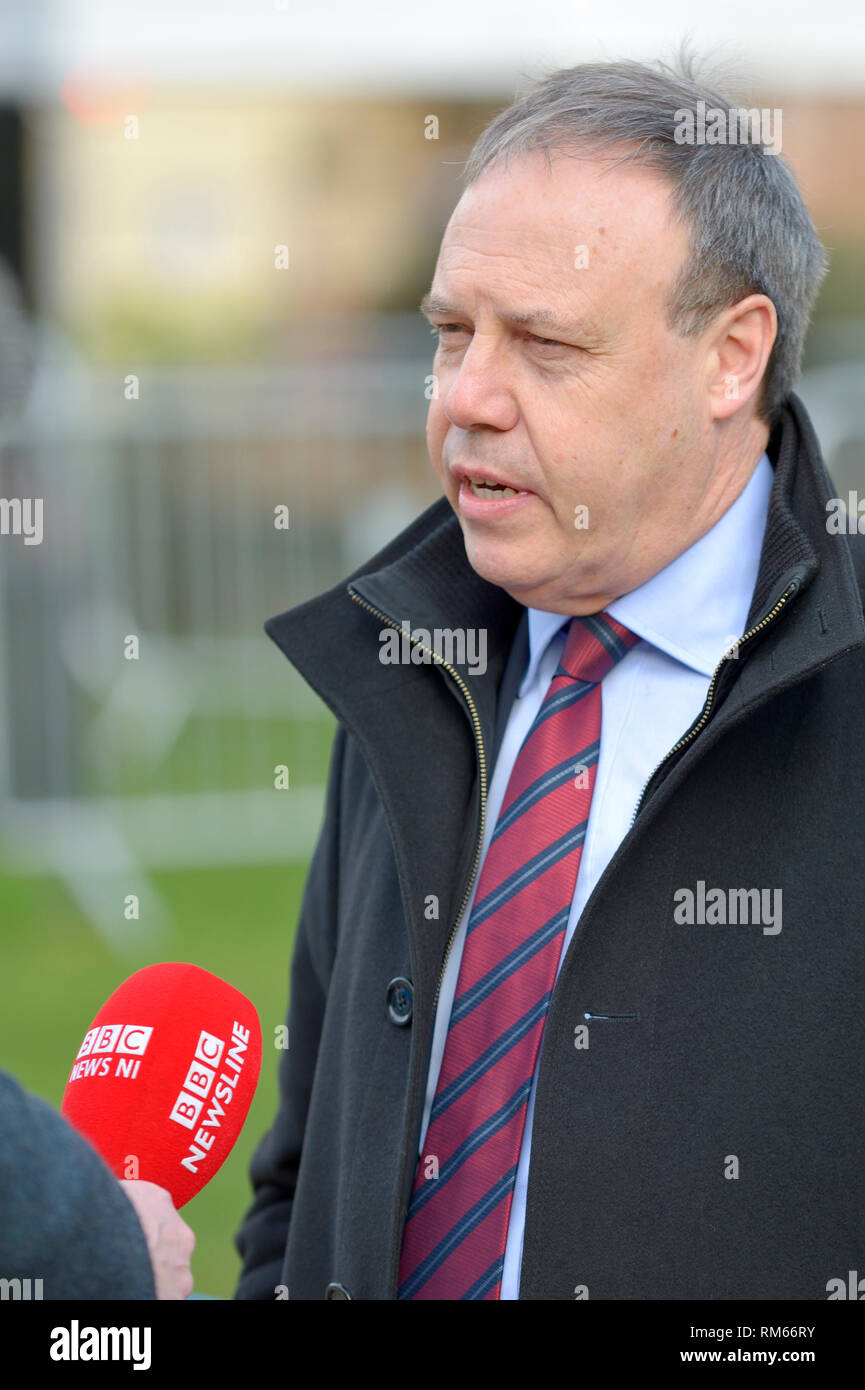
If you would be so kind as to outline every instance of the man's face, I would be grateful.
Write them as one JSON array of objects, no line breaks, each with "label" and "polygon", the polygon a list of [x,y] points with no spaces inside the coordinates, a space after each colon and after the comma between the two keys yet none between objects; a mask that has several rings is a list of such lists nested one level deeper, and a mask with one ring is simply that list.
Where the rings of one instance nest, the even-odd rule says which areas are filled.
[{"label": "man's face", "polygon": [[592,612],[641,583],[682,552],[714,523],[713,446],[706,396],[706,352],[700,338],[685,339],[668,329],[665,308],[671,287],[687,256],[687,231],[672,220],[669,187],[655,172],[588,158],[554,157],[551,171],[542,153],[534,152],[493,168],[463,194],[445,231],[426,313],[440,335],[434,365],[439,395],[430,402],[426,432],[430,457],[462,527],[469,562],[476,571],[526,605],[574,615]]}]

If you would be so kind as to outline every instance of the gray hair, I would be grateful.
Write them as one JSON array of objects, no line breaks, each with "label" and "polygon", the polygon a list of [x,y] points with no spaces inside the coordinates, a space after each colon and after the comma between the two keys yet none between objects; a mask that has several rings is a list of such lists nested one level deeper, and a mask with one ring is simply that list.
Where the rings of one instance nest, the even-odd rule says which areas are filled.
[{"label": "gray hair", "polygon": [[674,68],[660,62],[650,65],[634,61],[589,63],[554,72],[492,121],[479,137],[464,168],[462,181],[466,189],[500,160],[541,148],[550,163],[550,150],[588,153],[634,145],[619,161],[657,170],[671,182],[675,215],[689,230],[690,254],[673,287],[667,306],[669,328],[685,336],[700,334],[720,311],[752,293],[764,293],[774,304],[778,320],[777,335],[762,382],[758,412],[772,424],[798,376],[808,321],[828,261],[788,163],[757,140],[726,144],[676,143],[674,126],[682,111],[695,112],[699,101],[737,117],[742,109],[697,79],[693,60],[683,47]]}]

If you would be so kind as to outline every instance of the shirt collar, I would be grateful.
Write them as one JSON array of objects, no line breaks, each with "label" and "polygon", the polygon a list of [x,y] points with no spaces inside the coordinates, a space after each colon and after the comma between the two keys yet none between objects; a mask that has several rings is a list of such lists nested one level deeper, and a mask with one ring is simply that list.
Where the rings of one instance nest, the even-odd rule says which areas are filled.
[{"label": "shirt collar", "polygon": [[[764,452],[741,494],[707,533],[645,583],[609,604],[605,611],[643,639],[708,678],[736,637],[744,633],[756,581],[774,474],[769,458]],[[529,608],[528,612],[529,658],[519,693],[523,696],[536,677],[540,662],[553,637],[571,620],[568,616]]]}]

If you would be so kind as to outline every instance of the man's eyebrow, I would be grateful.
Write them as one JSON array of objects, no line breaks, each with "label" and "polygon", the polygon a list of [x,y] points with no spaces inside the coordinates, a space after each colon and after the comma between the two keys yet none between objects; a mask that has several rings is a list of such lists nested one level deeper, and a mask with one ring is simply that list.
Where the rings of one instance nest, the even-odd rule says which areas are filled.
[{"label": "man's eyebrow", "polygon": [[[556,332],[566,336],[587,331],[595,331],[592,325],[564,319],[553,311],[543,308],[520,312],[514,311],[498,315],[502,321],[511,325],[532,330],[542,328]],[[462,311],[430,293],[423,297],[419,306],[420,312],[426,316],[431,314],[465,316]]]}]

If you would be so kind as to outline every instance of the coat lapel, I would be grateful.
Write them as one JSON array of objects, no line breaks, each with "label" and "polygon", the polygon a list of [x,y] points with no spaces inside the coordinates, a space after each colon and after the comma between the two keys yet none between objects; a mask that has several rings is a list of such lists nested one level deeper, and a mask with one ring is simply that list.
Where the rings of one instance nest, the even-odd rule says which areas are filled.
[{"label": "coat lapel", "polygon": [[[357,741],[379,795],[388,822],[407,922],[410,926],[418,1024],[429,1023],[442,958],[471,874],[479,829],[481,776],[488,776],[496,720],[497,690],[522,608],[503,591],[481,579],[467,563],[460,527],[447,502],[438,502],[411,527],[419,539],[405,551],[393,545],[329,593],[268,621],[266,631]],[[405,625],[413,631],[484,629],[485,670],[467,660],[453,663],[460,681],[432,662],[384,663],[382,637]],[[477,740],[484,754],[483,775]]]}]

